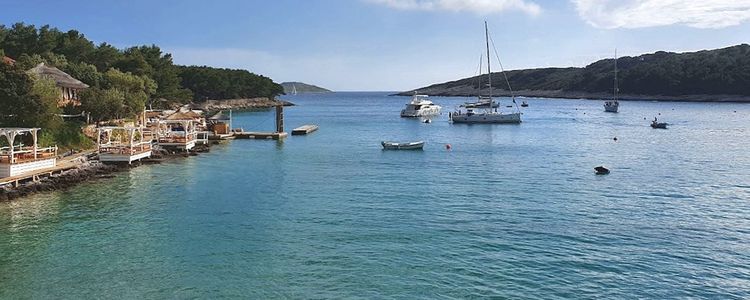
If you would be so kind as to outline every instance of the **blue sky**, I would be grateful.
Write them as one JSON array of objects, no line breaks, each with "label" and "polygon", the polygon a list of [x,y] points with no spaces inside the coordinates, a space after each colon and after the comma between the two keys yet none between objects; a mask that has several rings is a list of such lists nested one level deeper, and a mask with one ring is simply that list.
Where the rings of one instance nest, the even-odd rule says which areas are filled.
[{"label": "blue sky", "polygon": [[176,63],[247,69],[270,77],[276,81],[303,81],[336,90],[372,90],[387,91],[404,90],[474,75],[483,46],[483,21],[487,20],[505,69],[557,66],[582,66],[599,59],[612,56],[616,47],[620,55],[635,55],[662,50],[676,52],[718,48],[748,42],[750,35],[750,0],[494,0],[415,0],[223,1],[219,0],[119,1],[86,0],[50,2],[37,0],[0,1],[0,19],[5,26],[18,22],[40,25],[49,24],[62,30],[77,29],[96,42],[106,42],[122,47],[153,43],[173,54]]}]

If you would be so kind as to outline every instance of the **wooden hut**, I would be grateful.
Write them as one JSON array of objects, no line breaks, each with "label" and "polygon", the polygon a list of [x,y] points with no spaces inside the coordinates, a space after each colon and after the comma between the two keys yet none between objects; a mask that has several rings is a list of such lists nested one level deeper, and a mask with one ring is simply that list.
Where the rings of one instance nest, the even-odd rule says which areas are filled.
[{"label": "wooden hut", "polygon": [[[55,167],[57,162],[57,146],[41,148],[38,145],[38,134],[39,128],[0,128],[0,138],[4,138],[4,142],[7,142],[7,146],[3,145],[0,149],[0,178],[16,176],[26,174],[45,169]],[[28,145],[23,144],[22,136],[30,136],[31,138]]]},{"label": "wooden hut", "polygon": [[198,139],[198,133],[195,122],[192,120],[162,120],[160,123],[158,137],[158,145],[165,148],[169,148],[179,150],[183,150],[187,151],[195,147]]},{"label": "wooden hut", "polygon": [[43,63],[41,63],[28,71],[33,74],[34,74],[40,78],[46,78],[54,81],[60,92],[60,97],[58,103],[60,107],[72,104],[76,106],[80,105],[80,99],[79,97],[81,92],[89,87],[88,85],[60,70],[54,67],[48,66]]},{"label": "wooden hut", "polygon": [[102,127],[98,129],[98,140],[97,138],[99,160],[102,162],[125,163],[130,163],[152,156],[151,141],[145,137],[144,131],[144,127]]}]

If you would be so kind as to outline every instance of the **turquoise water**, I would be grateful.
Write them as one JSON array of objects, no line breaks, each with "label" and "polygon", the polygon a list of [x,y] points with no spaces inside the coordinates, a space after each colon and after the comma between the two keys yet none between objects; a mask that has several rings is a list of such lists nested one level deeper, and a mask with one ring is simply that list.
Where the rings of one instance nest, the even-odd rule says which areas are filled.
[{"label": "turquoise water", "polygon": [[[430,124],[397,117],[407,98],[386,96],[384,92],[287,96],[299,106],[285,109],[287,129],[312,122],[322,128],[309,136],[290,136],[285,142],[241,140],[213,147],[210,153],[151,166],[143,166],[107,179],[0,205],[0,298],[432,298],[738,298],[750,298],[750,139],[750,104],[622,102],[620,114],[604,114],[601,101],[529,99],[522,125],[451,125],[444,115]],[[235,126],[251,130],[270,130],[273,126],[273,111],[235,113]],[[381,151],[380,140],[426,140],[425,151]],[[667,130],[652,130],[647,124],[657,114],[672,126]],[[446,108],[456,106],[463,98],[432,98]],[[602,164],[612,169],[610,176],[595,176],[592,168]]]}]

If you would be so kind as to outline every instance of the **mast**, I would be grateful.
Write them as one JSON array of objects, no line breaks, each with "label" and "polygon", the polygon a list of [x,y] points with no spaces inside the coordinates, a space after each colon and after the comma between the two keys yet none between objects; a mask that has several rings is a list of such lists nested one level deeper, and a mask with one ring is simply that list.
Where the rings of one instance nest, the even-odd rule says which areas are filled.
[{"label": "mast", "polygon": [[617,60],[617,49],[615,49],[615,53],[614,72],[614,79],[615,77],[614,84],[614,101],[616,102],[618,98],[618,91],[619,93],[618,84],[618,80],[617,73],[618,75]]},{"label": "mast", "polygon": [[490,101],[489,106],[490,112],[492,109],[492,105],[493,107],[494,102],[492,98],[491,69],[490,53],[489,48],[489,39],[487,22],[485,19],[485,30],[486,46],[487,58],[488,64],[487,62],[488,76],[489,95]]}]

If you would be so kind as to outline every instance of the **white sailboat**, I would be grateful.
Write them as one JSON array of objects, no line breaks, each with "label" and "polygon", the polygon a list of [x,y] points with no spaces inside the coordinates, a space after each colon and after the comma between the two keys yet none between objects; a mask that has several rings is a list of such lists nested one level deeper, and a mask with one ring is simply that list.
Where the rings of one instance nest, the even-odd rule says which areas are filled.
[{"label": "white sailboat", "polygon": [[605,112],[608,112],[617,113],[619,108],[618,95],[619,90],[618,85],[618,79],[617,75],[618,71],[617,66],[617,52],[615,49],[614,70],[614,83],[613,100],[607,101],[605,102],[604,106]]},{"label": "white sailboat", "polygon": [[[485,20],[485,33],[488,70],[489,93],[488,97],[480,97],[480,101],[472,105],[464,105],[466,111],[459,110],[449,114],[450,120],[455,123],[480,124],[517,124],[521,123],[521,114],[516,104],[516,112],[512,113],[503,113],[499,111],[498,106],[492,98],[491,64],[489,46],[489,36],[487,23]],[[507,77],[504,79],[508,85],[514,104],[515,99]]]}]

